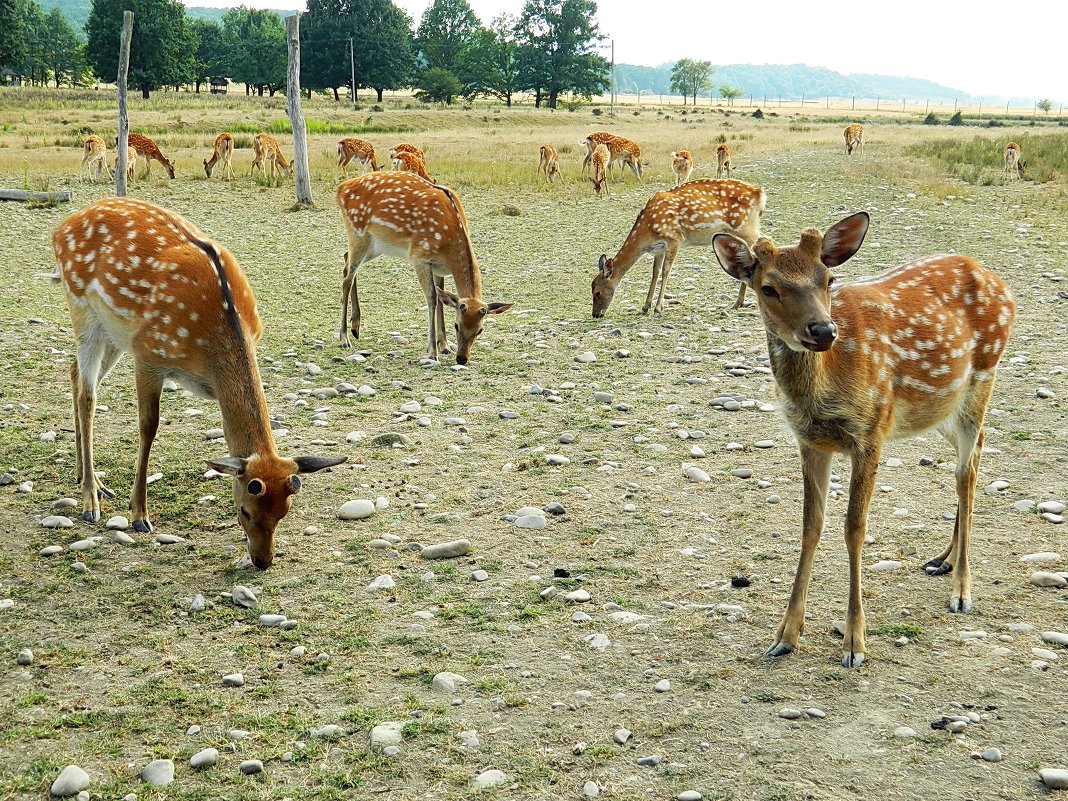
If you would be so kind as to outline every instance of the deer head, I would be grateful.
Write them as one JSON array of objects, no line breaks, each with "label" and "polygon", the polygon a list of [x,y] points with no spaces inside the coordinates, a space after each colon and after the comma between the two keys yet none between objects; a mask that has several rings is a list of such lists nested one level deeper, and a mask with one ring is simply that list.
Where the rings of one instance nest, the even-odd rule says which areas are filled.
[{"label": "deer head", "polygon": [[457,350],[456,360],[458,364],[463,365],[469,361],[471,349],[476,339],[483,332],[483,322],[488,315],[500,314],[509,310],[515,304],[492,302],[487,304],[477,298],[459,298],[455,295],[437,287],[436,293],[438,301],[443,305],[454,309],[457,313],[455,326]]}]

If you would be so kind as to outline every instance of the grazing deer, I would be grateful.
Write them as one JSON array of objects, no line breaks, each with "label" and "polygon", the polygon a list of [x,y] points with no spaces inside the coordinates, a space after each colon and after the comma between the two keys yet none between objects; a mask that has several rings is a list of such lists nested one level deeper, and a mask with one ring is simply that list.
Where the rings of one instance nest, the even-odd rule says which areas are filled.
[{"label": "grazing deer", "polygon": [[[459,199],[453,191],[407,172],[373,172],[345,181],[338,187],[336,201],[345,220],[348,242],[342,292],[342,319],[339,337],[344,347],[350,346],[349,331],[358,339],[360,327],[357,272],[361,264],[383,254],[405,259],[414,267],[427,302],[429,322],[427,357],[437,360],[440,353],[450,352],[444,325],[444,305],[456,310],[456,362],[462,365],[468,362],[472,345],[481,333],[486,316],[505,312],[512,307],[512,303],[485,303],[481,296],[481,274],[472,248],[466,216]],[[451,275],[457,290],[455,295],[444,291],[444,278]],[[350,291],[353,302],[352,316],[346,329]]]},{"label": "grazing deer", "polygon": [[224,180],[234,180],[234,174],[232,164],[232,158],[234,150],[234,138],[229,132],[224,132],[217,135],[213,144],[213,152],[210,158],[203,161],[206,177],[211,178],[216,163],[222,161]]},{"label": "grazing deer", "polygon": [[88,177],[90,181],[98,181],[102,173],[107,174],[108,178],[112,178],[112,172],[107,162],[106,142],[99,136],[91,135],[84,140],[84,153],[79,174],[80,178]]},{"label": "grazing deer", "polygon": [[99,201],[63,220],[53,235],[53,246],[71,314],[78,351],[70,371],[74,402],[78,470],[82,487],[83,519],[94,524],[100,521],[100,496],[115,497],[94,472],[93,427],[97,387],[125,351],[132,355],[138,402],[140,446],[131,500],[134,530],[150,533],[146,483],[150,451],[158,429],[160,396],[165,378],[174,378],[189,389],[219,401],[229,456],[206,460],[211,468],[233,476],[238,520],[247,537],[250,557],[255,566],[266,569],[274,559],[273,535],[301,484],[298,475],[343,463],[346,457],[283,457],[277,454],[257,364],[255,344],[263,332],[248,279],[231,254],[180,216],[153,204],[116,196]]},{"label": "grazing deer", "polygon": [[672,169],[675,176],[675,187],[689,181],[692,174],[693,168],[693,158],[691,153],[687,150],[672,152]]},{"label": "grazing deer", "polygon": [[[288,160],[283,153],[276,138],[266,133],[259,133],[253,139],[254,160],[252,166],[253,175],[258,168],[265,180],[273,181],[276,171],[281,175],[292,178],[293,172],[293,162]],[[269,178],[263,162],[269,162],[270,170]]]},{"label": "grazing deer", "polygon": [[944,551],[924,566],[930,574],[953,573],[950,612],[968,612],[971,608],[969,553],[973,499],[984,437],[983,420],[993,390],[996,367],[1008,339],[1016,308],[1010,290],[1001,278],[966,256],[941,255],[898,266],[880,275],[832,288],[831,269],[845,262],[859,250],[870,222],[862,211],[832,225],[823,236],[815,229],[804,230],[798,245],[781,249],[764,237],[753,246],[734,235],[717,234],[712,245],[726,273],[754,288],[765,326],[772,370],[782,398],[782,412],[799,443],[804,487],[802,550],[787,609],[767,656],[782,656],[795,650],[804,625],[806,599],[815,551],[823,529],[832,455],[837,452],[848,454],[852,468],[844,534],[849,560],[849,598],[842,666],[859,667],[865,659],[865,628],[861,584],[861,563],[869,506],[884,441],[912,436],[937,428],[956,449],[957,514],[952,539]]},{"label": "grazing deer", "polygon": [[426,158],[423,150],[417,146],[407,143],[401,143],[391,148],[389,154],[391,161],[398,153],[405,152],[413,153],[425,162]]},{"label": "grazing deer", "polygon": [[1010,175],[1015,179],[1021,179],[1024,165],[1021,159],[1021,150],[1019,145],[1014,142],[1009,142],[1006,146],[1004,153],[1004,173],[1006,177]]},{"label": "grazing deer", "polygon": [[550,183],[554,182],[560,173],[559,158],[557,151],[553,146],[542,144],[539,149],[540,160],[536,174],[542,175],[545,182]]},{"label": "grazing deer", "polygon": [[394,170],[413,173],[430,182],[435,183],[427,171],[425,160],[413,152],[407,151],[399,151],[393,156],[392,161]]},{"label": "grazing deer", "polygon": [[[173,162],[167,159],[153,140],[147,136],[130,132],[128,136],[128,146],[133,148],[136,152],[137,156],[145,160],[146,168],[144,177],[149,177],[151,170],[151,164],[153,160],[160,162],[164,166],[170,179],[175,179],[175,170]],[[118,137],[115,143],[117,148]]]},{"label": "grazing deer", "polygon": [[645,164],[642,160],[641,147],[634,141],[603,131],[590,133],[582,143],[586,146],[587,152],[582,165],[582,172],[584,176],[592,160],[594,150],[598,144],[605,144],[609,151],[609,168],[618,162],[621,180],[624,175],[624,166],[628,166],[637,178],[642,179]]},{"label": "grazing deer", "polygon": [[[128,145],[127,152],[127,161],[126,172],[128,181],[133,181],[135,176],[135,166],[138,155],[136,150],[133,145]],[[118,172],[118,157],[117,154],[113,164],[114,171]]]},{"label": "grazing deer", "polygon": [[[729,231],[737,234],[748,242],[755,242],[760,235],[760,217],[765,208],[766,196],[761,188],[738,181],[704,179],[685,183],[680,186],[654,194],[637,217],[627,237],[614,258],[600,257],[598,271],[592,282],[593,318],[603,317],[611,303],[620,280],[645,253],[653,256],[652,275],[642,314],[648,314],[659,279],[660,286],[654,313],[662,313],[664,296],[673,262],[680,248],[710,244],[715,233]],[[735,307],[740,306],[744,297],[744,283]]]},{"label": "grazing deer", "polygon": [[717,178],[722,178],[725,171],[727,179],[732,178],[733,165],[732,160],[732,153],[730,148],[727,144],[723,143],[718,145],[716,149],[717,163]]},{"label": "grazing deer", "polygon": [[347,166],[353,159],[357,159],[366,169],[370,164],[370,170],[374,171],[379,169],[376,159],[375,152],[372,144],[365,140],[357,138],[344,138],[338,142],[338,166],[347,176]]},{"label": "grazing deer", "polygon": [[603,144],[597,144],[594,149],[590,161],[593,175],[589,179],[593,184],[597,196],[600,197],[603,191],[605,195],[610,194],[608,184],[608,169],[610,162],[610,152],[607,146]]},{"label": "grazing deer", "polygon": [[844,134],[846,151],[846,155],[849,156],[861,150],[863,146],[863,139],[864,127],[860,124],[850,124],[844,130]]}]

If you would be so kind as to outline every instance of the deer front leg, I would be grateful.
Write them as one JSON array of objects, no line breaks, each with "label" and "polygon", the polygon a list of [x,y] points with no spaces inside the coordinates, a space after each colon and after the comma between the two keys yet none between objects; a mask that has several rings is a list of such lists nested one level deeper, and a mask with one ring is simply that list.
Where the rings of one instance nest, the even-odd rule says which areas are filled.
[{"label": "deer front leg", "polygon": [[663,308],[663,302],[674,258],[676,257],[678,251],[678,247],[674,245],[669,245],[662,259],[660,274],[660,286],[656,304],[653,310],[655,314],[662,314]]},{"label": "deer front leg", "polygon": [[949,605],[950,612],[967,613],[971,611],[969,550],[972,513],[977,476],[984,439],[980,421],[969,421],[966,429],[959,434],[958,458],[955,478],[958,501],[954,540],[956,550],[947,555],[948,563],[952,565],[953,585]]},{"label": "deer front leg", "polygon": [[[443,354],[450,354],[452,350],[447,338],[445,323],[444,305],[440,302],[436,302],[435,328],[436,332],[436,342],[439,352]],[[445,280],[443,276],[438,276],[434,278],[435,286],[444,291]],[[434,295],[436,301],[438,296],[436,292]]]},{"label": "deer front leg", "polygon": [[664,255],[661,253],[653,256],[652,273],[650,283],[645,302],[641,310],[641,314],[648,314],[653,302],[653,297],[661,274],[661,270],[664,259]]},{"label": "deer front leg", "polygon": [[416,268],[417,276],[427,302],[428,322],[427,358],[437,361],[439,357],[437,345],[437,314],[444,314],[436,294],[435,281],[431,268],[427,265],[419,264]]},{"label": "deer front leg", "polygon": [[802,540],[802,549],[787,609],[777,631],[775,640],[765,655],[771,657],[783,656],[795,650],[804,627],[804,618],[813,560],[823,529],[827,491],[829,486],[831,454],[801,445],[802,470],[804,489]]},{"label": "deer front leg", "polygon": [[148,518],[147,503],[147,479],[150,451],[159,426],[159,405],[162,388],[162,382],[157,374],[151,374],[138,370],[135,377],[138,400],[139,426],[139,435],[140,439],[138,460],[131,497],[132,526],[137,532],[151,533],[152,526]]},{"label": "deer front leg", "polygon": [[739,292],[735,303],[733,308],[737,310],[743,306],[747,287],[744,282],[740,282]]},{"label": "deer front leg", "polygon": [[852,455],[852,473],[846,519],[845,539],[849,560],[849,595],[842,661],[843,667],[852,668],[863,665],[865,650],[865,622],[861,584],[861,561],[864,539],[867,529],[867,515],[874,487],[881,447],[881,443],[870,444],[867,450],[856,449]]}]

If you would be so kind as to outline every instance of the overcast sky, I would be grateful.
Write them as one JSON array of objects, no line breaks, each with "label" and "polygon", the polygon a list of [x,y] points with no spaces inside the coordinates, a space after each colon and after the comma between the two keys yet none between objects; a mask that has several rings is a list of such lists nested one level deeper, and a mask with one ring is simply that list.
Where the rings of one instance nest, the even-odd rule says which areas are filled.
[{"label": "overcast sky", "polygon": [[[597,16],[601,32],[615,39],[615,62],[653,66],[686,57],[722,64],[803,64],[826,67],[842,73],[871,73],[924,78],[978,96],[1012,96],[1068,102],[1068,60],[1064,50],[1068,28],[1068,0],[1036,0],[1018,5],[1011,2],[985,3],[957,0],[898,0],[889,3],[872,0],[761,0],[745,3],[720,3],[707,0],[599,0]],[[485,25],[500,13],[519,14],[524,0],[468,0]],[[430,0],[394,0],[418,22]],[[246,4],[273,7],[288,5],[282,0],[245,0]],[[207,4],[212,0],[186,0],[192,4]]]}]

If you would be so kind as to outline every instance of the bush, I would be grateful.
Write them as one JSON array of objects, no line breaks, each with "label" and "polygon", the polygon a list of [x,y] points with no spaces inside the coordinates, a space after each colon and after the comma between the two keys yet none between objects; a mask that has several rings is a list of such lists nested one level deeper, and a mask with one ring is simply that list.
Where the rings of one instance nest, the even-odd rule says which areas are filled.
[{"label": "bush", "polygon": [[752,114],[751,116],[756,119],[763,119],[764,115],[761,109],[757,108]]},{"label": "bush", "polygon": [[988,120],[987,127],[991,128],[1000,127],[1005,127],[1005,122],[999,119],[995,119]]},{"label": "bush", "polygon": [[591,110],[591,113],[595,116],[600,116],[603,114],[603,110],[600,108],[596,107]]},{"label": "bush", "polygon": [[929,112],[923,120],[923,124],[928,125],[936,125],[941,124],[937,117],[933,112]]},{"label": "bush", "polygon": [[958,111],[953,114],[947,123],[952,126],[959,126],[963,125],[962,111]]}]

